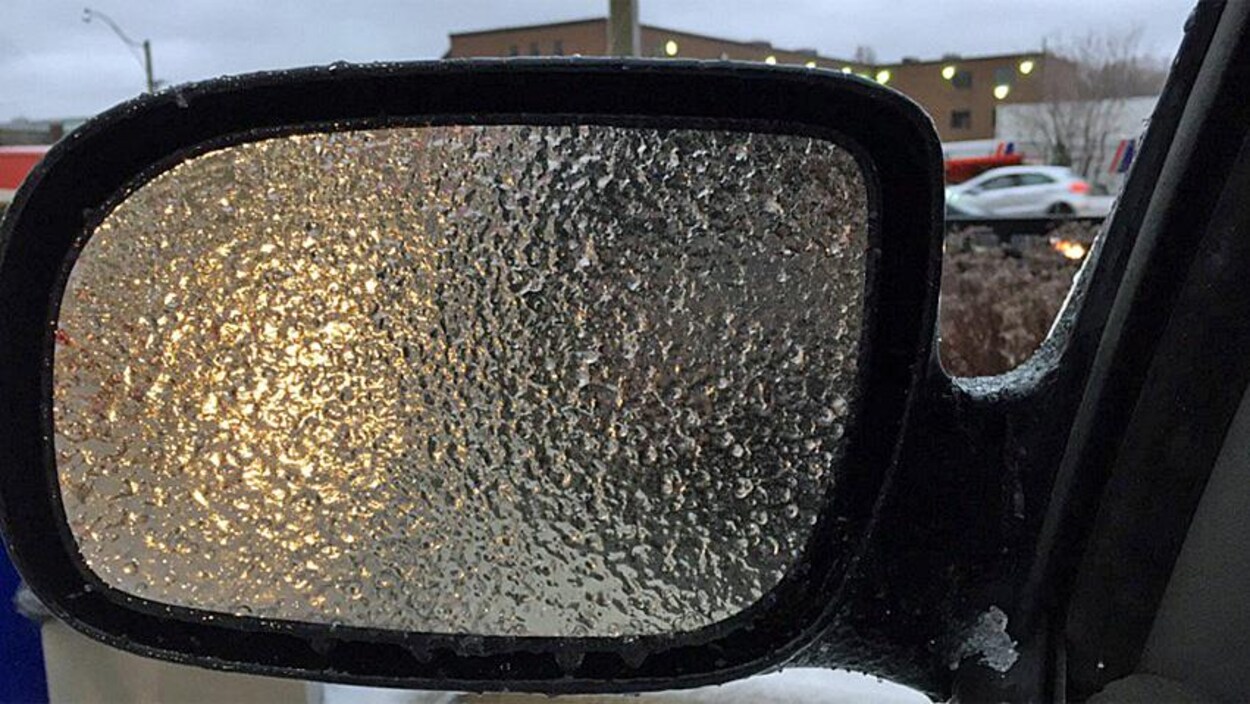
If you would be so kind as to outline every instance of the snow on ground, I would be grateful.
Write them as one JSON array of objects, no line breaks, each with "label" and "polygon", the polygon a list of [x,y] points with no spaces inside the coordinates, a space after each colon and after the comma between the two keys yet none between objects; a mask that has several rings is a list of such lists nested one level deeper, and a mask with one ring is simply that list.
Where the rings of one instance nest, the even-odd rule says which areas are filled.
[{"label": "snow on ground", "polygon": [[811,668],[793,668],[781,672],[744,679],[722,685],[689,690],[634,695],[549,697],[542,695],[481,695],[377,689],[339,685],[311,685],[309,704],[458,704],[803,704],[845,704],[864,702],[891,704],[928,704],[929,699],[917,691],[868,675],[846,671]]}]

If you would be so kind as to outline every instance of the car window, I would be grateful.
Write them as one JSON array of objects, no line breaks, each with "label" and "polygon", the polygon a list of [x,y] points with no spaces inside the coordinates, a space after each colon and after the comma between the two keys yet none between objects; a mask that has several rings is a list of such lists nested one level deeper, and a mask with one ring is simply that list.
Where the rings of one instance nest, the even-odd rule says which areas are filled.
[{"label": "car window", "polygon": [[1019,180],[1017,176],[1013,175],[1008,175],[987,180],[979,186],[981,190],[996,190],[1013,187],[1019,185]]},{"label": "car window", "polygon": [[1038,173],[1028,173],[1017,176],[1019,181],[1018,185],[1023,186],[1031,186],[1053,184],[1056,180],[1046,175]]}]

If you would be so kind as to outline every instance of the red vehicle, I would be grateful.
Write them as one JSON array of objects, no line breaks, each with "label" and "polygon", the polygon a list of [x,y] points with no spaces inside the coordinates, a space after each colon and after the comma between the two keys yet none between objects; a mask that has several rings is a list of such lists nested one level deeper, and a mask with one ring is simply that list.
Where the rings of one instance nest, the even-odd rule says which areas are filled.
[{"label": "red vehicle", "polygon": [[0,147],[0,204],[8,204],[12,199],[15,192],[26,176],[48,151],[49,147],[45,145],[19,146]]},{"label": "red vehicle", "polygon": [[948,185],[962,183],[984,172],[998,167],[1019,165],[1023,164],[1023,155],[1019,153],[1012,153],[984,156],[948,159],[944,162],[945,180]]}]

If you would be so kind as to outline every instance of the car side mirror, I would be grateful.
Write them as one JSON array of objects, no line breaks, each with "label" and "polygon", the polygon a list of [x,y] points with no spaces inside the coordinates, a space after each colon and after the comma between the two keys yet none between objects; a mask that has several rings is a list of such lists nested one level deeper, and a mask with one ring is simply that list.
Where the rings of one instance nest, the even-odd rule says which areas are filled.
[{"label": "car side mirror", "polygon": [[19,192],[0,234],[0,399],[0,509],[6,545],[26,582],[57,616],[94,638],[148,656],[259,674],[437,689],[515,689],[559,693],[696,686],[774,667],[822,639],[849,637],[840,598],[931,351],[941,244],[941,155],[931,124],[913,103],[871,82],[826,71],[723,64],[578,60],[459,62],[324,68],[215,80],[140,98],[96,118],[56,146]]}]

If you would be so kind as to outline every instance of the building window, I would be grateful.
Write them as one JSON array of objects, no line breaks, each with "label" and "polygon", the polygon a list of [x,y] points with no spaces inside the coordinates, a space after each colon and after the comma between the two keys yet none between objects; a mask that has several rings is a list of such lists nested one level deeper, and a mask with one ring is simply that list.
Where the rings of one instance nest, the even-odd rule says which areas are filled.
[{"label": "building window", "polygon": [[972,128],[972,114],[970,110],[953,110],[950,115],[950,125],[951,129],[960,130],[967,130]]},{"label": "building window", "polygon": [[509,52],[510,56],[518,56],[520,54],[518,45],[514,45],[516,44],[510,46]]},{"label": "building window", "polygon": [[952,85],[958,89],[970,89],[973,84],[973,76],[971,71],[967,70],[957,70],[950,79]]},{"label": "building window", "polygon": [[529,46],[530,55],[539,57],[540,53],[539,42],[531,42]]},{"label": "building window", "polygon": [[1014,67],[997,67],[994,73],[994,85],[999,86],[1003,85],[1010,86],[1014,83],[1015,75]]},{"label": "building window", "polygon": [[556,39],[553,43],[553,55],[560,56],[564,55],[562,40]]}]

